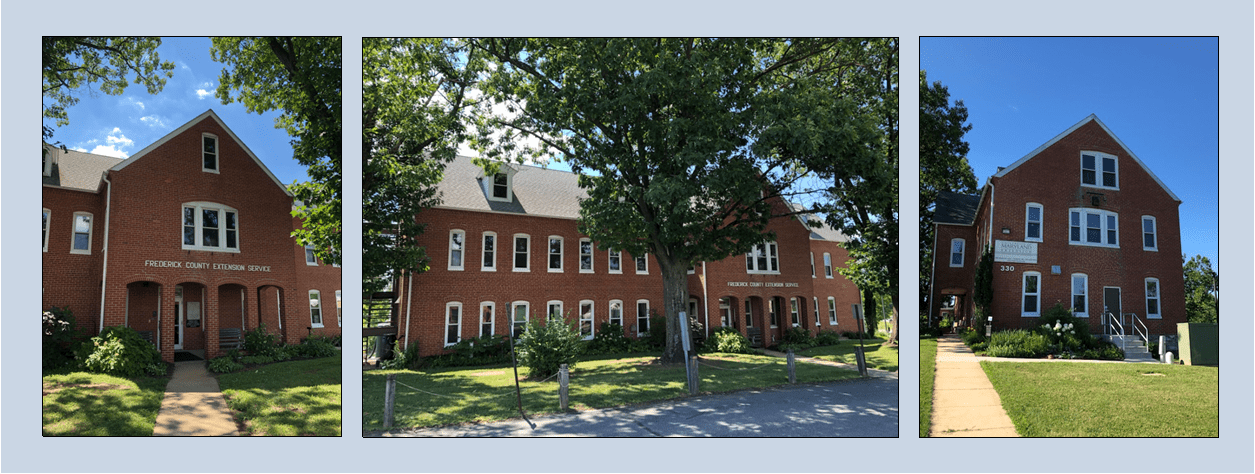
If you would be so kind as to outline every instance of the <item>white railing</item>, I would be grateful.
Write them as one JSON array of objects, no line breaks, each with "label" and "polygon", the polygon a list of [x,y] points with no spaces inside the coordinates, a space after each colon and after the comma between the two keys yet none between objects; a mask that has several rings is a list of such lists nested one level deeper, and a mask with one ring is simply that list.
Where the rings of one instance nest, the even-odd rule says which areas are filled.
[{"label": "white railing", "polygon": [[1133,325],[1131,325],[1135,335],[1139,335],[1143,341],[1145,347],[1149,348],[1149,340],[1147,327],[1135,313],[1126,313],[1132,316]]},{"label": "white railing", "polygon": [[1122,336],[1125,334],[1125,330],[1120,320],[1113,314],[1109,312],[1104,313],[1108,323],[1103,326],[1107,335],[1118,335]]}]

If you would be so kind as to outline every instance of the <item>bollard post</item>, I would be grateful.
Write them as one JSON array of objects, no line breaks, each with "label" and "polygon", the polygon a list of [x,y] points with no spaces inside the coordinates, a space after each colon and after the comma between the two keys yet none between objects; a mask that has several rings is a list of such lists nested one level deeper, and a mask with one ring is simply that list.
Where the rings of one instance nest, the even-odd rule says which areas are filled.
[{"label": "bollard post", "polygon": [[796,384],[796,371],[795,356],[793,350],[789,349],[787,352],[787,364],[788,380],[790,384]]},{"label": "bollard post", "polygon": [[861,376],[866,377],[868,376],[867,368],[864,351],[864,349],[861,345],[856,348],[856,359],[858,370]]},{"label": "bollard post", "polygon": [[565,411],[568,409],[569,380],[569,370],[567,364],[561,364],[559,371],[559,388],[560,410]]},{"label": "bollard post", "polygon": [[699,389],[697,367],[697,357],[692,355],[687,362],[689,370],[687,371],[688,379],[688,386],[690,395],[696,395]]},{"label": "bollard post", "polygon": [[395,395],[396,393],[396,374],[389,374],[386,379],[384,417],[383,426],[385,430],[390,429],[393,424],[394,418]]}]

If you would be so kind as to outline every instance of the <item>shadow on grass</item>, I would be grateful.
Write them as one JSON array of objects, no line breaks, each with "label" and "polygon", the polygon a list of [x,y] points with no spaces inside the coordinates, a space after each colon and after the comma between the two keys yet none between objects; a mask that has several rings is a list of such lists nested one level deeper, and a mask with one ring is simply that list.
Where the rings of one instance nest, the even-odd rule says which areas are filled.
[{"label": "shadow on grass", "polygon": [[48,436],[151,436],[168,378],[135,377],[130,379],[97,374],[76,372],[47,375],[43,378],[46,393],[42,401],[43,435]]},{"label": "shadow on grass", "polygon": [[265,436],[341,436],[341,386],[342,379],[340,359],[336,357],[276,363],[237,373],[220,375],[219,382],[228,403],[249,434]]}]

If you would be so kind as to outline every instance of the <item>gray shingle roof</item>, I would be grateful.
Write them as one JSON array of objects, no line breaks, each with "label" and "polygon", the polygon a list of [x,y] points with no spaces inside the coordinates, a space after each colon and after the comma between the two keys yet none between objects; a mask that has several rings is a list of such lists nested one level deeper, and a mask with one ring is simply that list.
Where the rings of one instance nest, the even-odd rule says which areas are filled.
[{"label": "gray shingle roof", "polygon": [[579,216],[579,200],[587,197],[587,193],[578,186],[576,173],[524,165],[509,165],[517,169],[512,181],[513,199],[509,202],[492,201],[488,199],[480,180],[483,173],[470,157],[458,156],[446,166],[443,179],[437,188],[442,202],[439,207],[521,214],[573,219]]},{"label": "gray shingle roof", "polygon": [[88,191],[96,191],[100,184],[102,175],[105,171],[123,161],[122,159],[72,150],[63,151],[56,147],[49,147],[56,156],[56,162],[53,166],[52,176],[43,177],[43,184],[46,184]]},{"label": "gray shingle roof", "polygon": [[974,223],[978,207],[981,199],[980,195],[969,195],[943,191],[938,194],[934,216],[934,223],[941,224],[955,224],[970,225]]}]

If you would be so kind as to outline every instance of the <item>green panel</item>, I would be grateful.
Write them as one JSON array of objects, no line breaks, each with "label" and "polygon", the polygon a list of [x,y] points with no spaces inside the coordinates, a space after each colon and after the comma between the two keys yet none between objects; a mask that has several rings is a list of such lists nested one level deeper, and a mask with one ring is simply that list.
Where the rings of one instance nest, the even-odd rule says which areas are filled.
[{"label": "green panel", "polygon": [[1178,323],[1178,327],[1180,358],[1186,365],[1218,365],[1218,325],[1206,323]]}]

